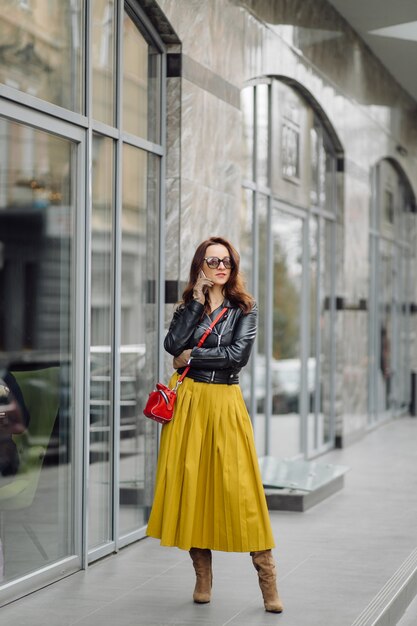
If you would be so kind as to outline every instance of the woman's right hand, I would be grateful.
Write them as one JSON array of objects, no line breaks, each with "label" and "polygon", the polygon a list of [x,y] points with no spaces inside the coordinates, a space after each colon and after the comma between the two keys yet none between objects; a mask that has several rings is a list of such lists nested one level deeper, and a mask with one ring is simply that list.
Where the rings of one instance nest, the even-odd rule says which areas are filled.
[{"label": "woman's right hand", "polygon": [[173,361],[173,365],[174,369],[178,369],[184,367],[186,367],[190,358],[192,349],[187,349],[182,352],[178,357],[174,357]]},{"label": "woman's right hand", "polygon": [[198,278],[193,289],[193,298],[203,304],[205,303],[205,294],[206,290],[214,285],[213,281],[207,278],[202,270],[200,270]]}]

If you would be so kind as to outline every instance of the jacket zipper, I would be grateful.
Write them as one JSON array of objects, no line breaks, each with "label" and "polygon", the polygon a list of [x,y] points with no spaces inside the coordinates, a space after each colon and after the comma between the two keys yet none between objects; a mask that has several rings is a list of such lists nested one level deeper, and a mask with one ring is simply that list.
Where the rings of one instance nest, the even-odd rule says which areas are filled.
[{"label": "jacket zipper", "polygon": [[[212,372],[210,382],[213,382],[215,375],[215,370],[212,370]],[[221,340],[221,333],[219,333],[217,337],[218,337],[217,342],[218,340],[218,347],[220,346]]]}]

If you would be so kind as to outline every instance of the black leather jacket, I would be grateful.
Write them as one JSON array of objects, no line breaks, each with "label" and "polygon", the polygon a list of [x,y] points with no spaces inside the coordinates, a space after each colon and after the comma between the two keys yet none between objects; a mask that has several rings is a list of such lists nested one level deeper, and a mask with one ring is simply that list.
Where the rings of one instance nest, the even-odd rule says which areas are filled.
[{"label": "black leather jacket", "polygon": [[[248,361],[256,334],[257,310],[256,303],[248,314],[244,314],[240,308],[231,304],[228,300],[209,316],[203,313],[205,306],[194,300],[186,306],[182,305],[175,311],[169,330],[164,342],[164,346],[167,352],[174,356],[179,356],[183,350],[192,349],[188,377],[200,382],[223,384],[237,384],[239,380],[239,371]],[[229,308],[222,319],[217,323],[212,332],[206,339],[202,348],[196,347],[200,339],[210,324],[223,307]],[[181,374],[184,367],[178,370]]]}]

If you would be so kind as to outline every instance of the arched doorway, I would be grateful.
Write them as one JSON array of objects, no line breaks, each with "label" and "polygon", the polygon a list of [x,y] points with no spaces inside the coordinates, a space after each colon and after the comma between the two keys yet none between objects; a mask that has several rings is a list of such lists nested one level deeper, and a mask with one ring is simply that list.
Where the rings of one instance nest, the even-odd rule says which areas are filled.
[{"label": "arched doorway", "polygon": [[333,382],[335,359],[334,313],[335,309],[335,233],[337,210],[337,166],[342,154],[341,146],[322,109],[302,87],[284,79],[275,77],[258,80],[243,90],[242,99],[246,171],[243,185],[246,204],[253,207],[254,222],[253,237],[254,262],[251,274],[259,309],[259,328],[256,353],[254,357],[251,394],[246,382],[247,398],[251,408],[259,453],[282,457],[313,456],[334,445],[334,413]]}]

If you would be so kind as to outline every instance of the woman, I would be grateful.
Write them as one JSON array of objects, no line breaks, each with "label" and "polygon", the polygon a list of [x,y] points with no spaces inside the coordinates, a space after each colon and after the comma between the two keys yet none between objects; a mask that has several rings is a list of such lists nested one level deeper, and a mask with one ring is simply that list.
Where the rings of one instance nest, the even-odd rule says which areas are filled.
[{"label": "woman", "polygon": [[[245,292],[239,269],[239,254],[228,241],[219,237],[212,237],[198,246],[191,264],[189,282],[183,294],[183,300],[176,310],[164,343],[165,349],[174,356],[174,368],[178,370],[171,379],[170,386],[174,386],[179,375],[188,364],[191,368],[179,388],[173,421],[163,427],[161,441],[154,501],[147,532],[149,536],[161,539],[161,545],[178,547],[189,551],[196,573],[196,583],[193,598],[196,603],[210,602],[212,581],[211,550],[250,552],[254,565],[257,569],[266,611],[279,613],[283,610],[276,588],[275,566],[271,550],[274,542],[255,449],[252,427],[239,385],[239,371],[248,361],[256,333],[256,306],[251,296]],[[205,331],[224,306],[226,311],[201,348],[195,347]]]}]

